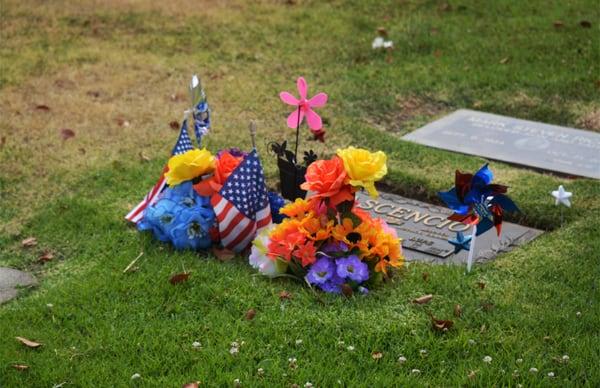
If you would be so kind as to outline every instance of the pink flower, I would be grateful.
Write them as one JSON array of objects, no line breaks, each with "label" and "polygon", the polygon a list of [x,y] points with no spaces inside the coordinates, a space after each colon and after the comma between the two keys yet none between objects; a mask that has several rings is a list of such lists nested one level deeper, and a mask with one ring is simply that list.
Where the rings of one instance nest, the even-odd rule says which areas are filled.
[{"label": "pink flower", "polygon": [[287,122],[288,127],[295,128],[302,122],[305,116],[309,127],[316,136],[323,134],[321,117],[310,108],[321,107],[326,104],[328,96],[322,92],[307,100],[307,83],[303,77],[299,77],[297,80],[297,88],[301,99],[297,99],[288,92],[281,92],[280,97],[283,102],[289,105],[297,106],[299,109],[294,110],[288,117]]}]

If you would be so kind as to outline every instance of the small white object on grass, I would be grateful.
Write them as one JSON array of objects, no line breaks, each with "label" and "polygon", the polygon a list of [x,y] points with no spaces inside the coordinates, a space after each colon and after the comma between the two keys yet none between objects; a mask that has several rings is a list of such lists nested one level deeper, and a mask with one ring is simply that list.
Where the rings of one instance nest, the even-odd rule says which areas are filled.
[{"label": "small white object on grass", "polygon": [[383,37],[377,37],[373,40],[372,44],[372,48],[374,49],[383,48],[384,44],[384,40]]},{"label": "small white object on grass", "polygon": [[492,357],[490,356],[487,356],[483,357],[483,362],[487,363],[491,363],[492,359]]},{"label": "small white object on grass", "polygon": [[422,372],[418,369],[412,369],[411,372],[413,374],[419,374]]},{"label": "small white object on grass", "polygon": [[550,372],[547,374],[549,376],[547,377],[554,378],[555,376],[554,372]]},{"label": "small white object on grass", "polygon": [[406,357],[402,356],[401,355],[398,359],[398,361],[400,364],[404,364],[407,360]]},{"label": "small white object on grass", "polygon": [[552,195],[555,199],[555,205],[558,205],[563,204],[564,206],[571,207],[571,204],[570,199],[572,196],[572,192],[570,192],[566,191],[562,185],[559,185],[558,190],[552,191]]},{"label": "small white object on grass", "polygon": [[136,373],[131,376],[131,380],[133,380],[141,378],[141,375],[138,373]]},{"label": "small white object on grass", "polygon": [[192,346],[197,349],[198,348],[202,347],[201,346],[201,343],[197,341],[196,341],[192,343]]},{"label": "small white object on grass", "polygon": [[529,369],[529,372],[533,374],[538,372],[538,369],[534,367],[533,367]]}]

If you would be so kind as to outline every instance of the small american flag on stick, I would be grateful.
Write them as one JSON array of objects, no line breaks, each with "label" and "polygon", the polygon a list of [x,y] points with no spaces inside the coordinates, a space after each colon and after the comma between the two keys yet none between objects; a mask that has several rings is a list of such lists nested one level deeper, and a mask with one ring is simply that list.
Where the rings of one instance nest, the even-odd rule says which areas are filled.
[{"label": "small american flag on stick", "polygon": [[218,222],[221,241],[224,247],[235,252],[240,252],[248,247],[258,232],[271,224],[271,212],[265,182],[263,170],[256,150],[254,149],[231,174],[219,192],[214,194],[211,199],[211,203],[214,209]]}]

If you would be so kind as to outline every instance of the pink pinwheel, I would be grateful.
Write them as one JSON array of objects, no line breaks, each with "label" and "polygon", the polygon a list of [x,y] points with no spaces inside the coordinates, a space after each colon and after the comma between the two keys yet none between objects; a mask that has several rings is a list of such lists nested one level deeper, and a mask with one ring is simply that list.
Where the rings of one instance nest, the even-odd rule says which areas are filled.
[{"label": "pink pinwheel", "polygon": [[288,127],[298,129],[304,118],[306,116],[308,126],[315,135],[316,136],[324,134],[321,117],[317,113],[312,110],[312,108],[325,106],[328,96],[322,92],[307,100],[307,83],[303,77],[299,77],[297,80],[297,86],[300,97],[299,100],[288,92],[281,92],[280,97],[283,102],[289,105],[297,106],[298,108],[289,115],[287,121]]}]

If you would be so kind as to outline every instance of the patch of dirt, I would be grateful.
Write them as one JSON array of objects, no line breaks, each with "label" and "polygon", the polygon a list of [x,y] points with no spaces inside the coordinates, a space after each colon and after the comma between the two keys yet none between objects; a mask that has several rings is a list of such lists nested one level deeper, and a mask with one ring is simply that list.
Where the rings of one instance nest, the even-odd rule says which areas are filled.
[{"label": "patch of dirt", "polygon": [[396,96],[396,109],[381,115],[371,117],[367,119],[368,123],[384,131],[399,134],[404,134],[420,125],[430,121],[434,118],[441,115],[449,110],[449,106],[446,102],[429,97],[415,96]]},{"label": "patch of dirt", "polygon": [[582,116],[577,122],[577,126],[581,128],[590,130],[595,131],[600,131],[600,109],[595,109]]}]

